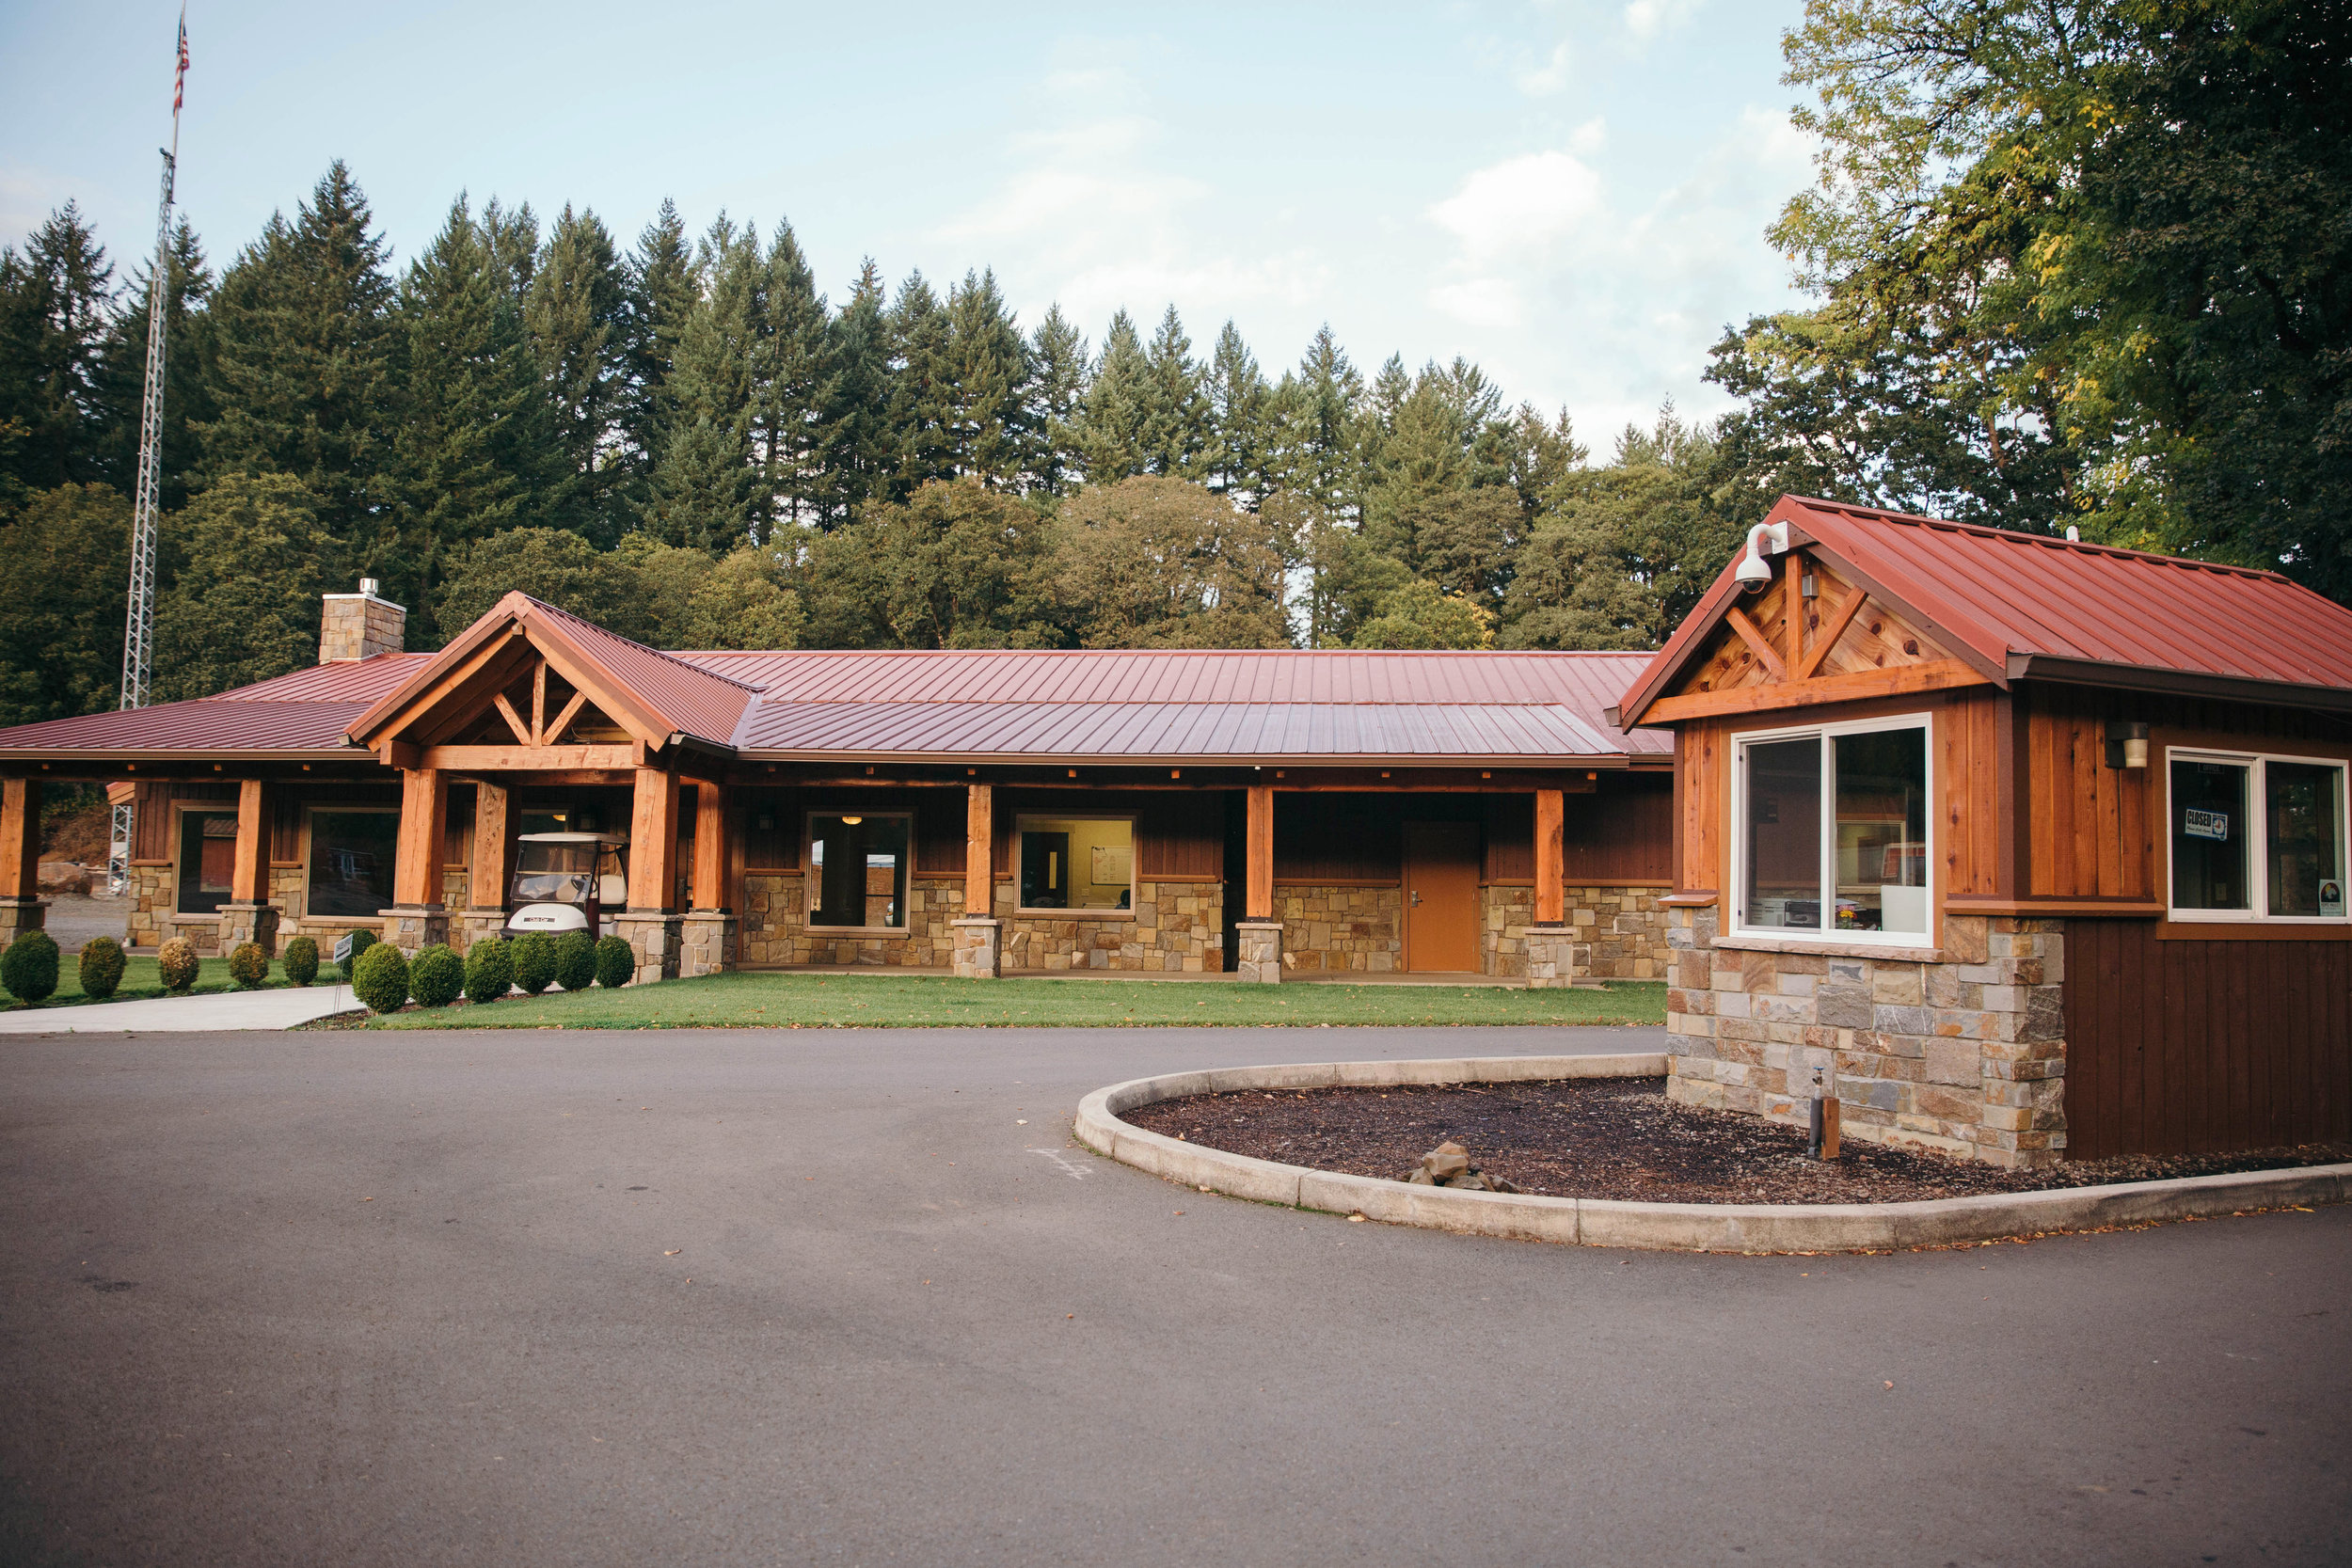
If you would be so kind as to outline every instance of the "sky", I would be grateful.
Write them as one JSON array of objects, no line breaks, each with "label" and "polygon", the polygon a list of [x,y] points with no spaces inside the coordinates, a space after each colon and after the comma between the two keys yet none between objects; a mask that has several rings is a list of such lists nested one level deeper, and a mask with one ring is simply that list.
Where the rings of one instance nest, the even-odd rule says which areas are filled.
[{"label": "sky", "polygon": [[[989,266],[1025,326],[1056,301],[1094,341],[1121,306],[1148,330],[1172,302],[1203,356],[1229,318],[1275,375],[1326,322],[1367,375],[1392,352],[1410,365],[1469,357],[1516,400],[1567,412],[1598,458],[1628,421],[1648,422],[1664,398],[1702,417],[1727,404],[1700,376],[1724,325],[1803,302],[1763,230],[1810,174],[1808,143],[1790,127],[1778,43],[1802,0],[1565,0],[1510,4],[815,6],[696,0],[345,7],[193,0],[178,197],[217,267],[344,158],[399,259],[421,251],[458,193],[532,204],[544,222],[567,203],[592,208],[628,243],[669,196],[696,230],[719,214],[794,227],[826,293],[838,301],[867,255],[895,281],[916,268],[939,284]],[[36,6],[0,0],[0,243],[13,244],[67,198],[78,200],[124,274],[152,245],[160,147],[167,138],[176,6],[146,0]]]}]

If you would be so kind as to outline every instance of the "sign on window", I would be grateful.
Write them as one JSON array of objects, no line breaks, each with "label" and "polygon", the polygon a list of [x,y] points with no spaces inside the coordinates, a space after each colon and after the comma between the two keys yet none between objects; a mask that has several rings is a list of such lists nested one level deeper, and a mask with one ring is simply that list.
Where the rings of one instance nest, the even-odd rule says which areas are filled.
[{"label": "sign on window", "polygon": [[2186,835],[2224,843],[2229,839],[2230,819],[2229,814],[2198,808],[2185,808],[2183,831]]}]

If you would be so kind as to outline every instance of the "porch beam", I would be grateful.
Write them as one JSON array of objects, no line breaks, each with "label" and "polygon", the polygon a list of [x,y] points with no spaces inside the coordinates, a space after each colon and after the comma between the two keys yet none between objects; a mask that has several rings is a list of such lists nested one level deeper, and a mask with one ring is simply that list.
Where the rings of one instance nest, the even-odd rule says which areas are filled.
[{"label": "porch beam", "polygon": [[40,821],[41,803],[41,780],[11,776],[0,784],[0,899],[22,900],[39,897]]},{"label": "porch beam", "polygon": [[1248,788],[1246,898],[1244,918],[1250,921],[1271,921],[1274,916],[1274,857],[1273,853],[1274,791],[1272,784],[1254,784]]},{"label": "porch beam", "polygon": [[396,856],[394,903],[405,907],[440,905],[447,814],[448,774],[435,768],[415,768],[403,771],[403,800]]},{"label": "porch beam", "polygon": [[725,907],[727,899],[728,830],[731,817],[726,788],[719,784],[702,782],[694,784],[695,811],[694,855],[691,872],[691,907],[697,911],[713,911]]},{"label": "porch beam", "polygon": [[231,879],[230,902],[245,904],[266,902],[269,896],[269,869],[272,825],[270,786],[258,779],[240,782],[237,827]]},{"label": "porch beam", "polygon": [[678,811],[676,777],[660,768],[647,767],[635,769],[628,871],[628,906],[631,911],[669,912],[675,899]]},{"label": "porch beam", "polygon": [[967,785],[967,833],[964,911],[967,916],[987,916],[993,913],[993,785],[976,782]]},{"label": "porch beam", "polygon": [[1538,789],[1534,796],[1534,921],[1540,925],[1559,925],[1565,920],[1564,829],[1564,794],[1556,789]]},{"label": "porch beam", "polygon": [[422,766],[467,773],[599,769],[633,769],[636,764],[636,747],[625,744],[556,746],[441,745],[424,750],[420,760]]}]

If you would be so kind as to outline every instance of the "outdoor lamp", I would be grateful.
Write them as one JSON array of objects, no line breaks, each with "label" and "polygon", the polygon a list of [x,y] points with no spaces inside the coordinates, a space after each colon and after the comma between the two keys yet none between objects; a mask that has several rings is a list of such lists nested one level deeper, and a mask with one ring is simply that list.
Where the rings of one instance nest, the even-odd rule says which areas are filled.
[{"label": "outdoor lamp", "polygon": [[2106,725],[2106,764],[2110,768],[2146,768],[2149,757],[2149,724],[2143,721],[2114,721]]},{"label": "outdoor lamp", "polygon": [[846,825],[852,826],[861,824],[863,820],[862,816],[850,815],[844,816],[839,819]]}]

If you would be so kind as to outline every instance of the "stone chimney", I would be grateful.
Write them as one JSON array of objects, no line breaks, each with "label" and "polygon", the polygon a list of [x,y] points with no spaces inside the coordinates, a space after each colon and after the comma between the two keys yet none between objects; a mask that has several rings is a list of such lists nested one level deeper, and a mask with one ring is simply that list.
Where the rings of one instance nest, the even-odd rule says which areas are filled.
[{"label": "stone chimney", "polygon": [[378,579],[361,578],[358,593],[325,594],[319,663],[356,661],[381,654],[405,652],[405,608],[377,596]]}]

